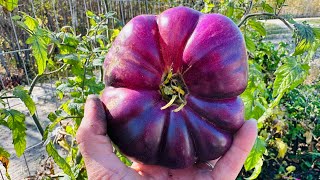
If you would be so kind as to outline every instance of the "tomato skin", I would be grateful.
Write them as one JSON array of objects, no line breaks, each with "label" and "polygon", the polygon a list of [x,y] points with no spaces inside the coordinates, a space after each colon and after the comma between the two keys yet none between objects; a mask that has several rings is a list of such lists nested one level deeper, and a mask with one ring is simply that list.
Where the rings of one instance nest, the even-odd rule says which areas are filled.
[{"label": "tomato skin", "polygon": [[[106,57],[104,66],[106,87],[101,98],[110,114],[107,120],[108,126],[108,134],[115,145],[126,155],[136,161],[146,164],[159,165],[174,169],[191,167],[194,163],[204,162],[215,159],[223,155],[231,146],[233,136],[244,122],[244,108],[242,100],[238,97],[245,89],[247,84],[248,68],[246,50],[242,34],[235,24],[228,18],[218,14],[204,14],[186,7],[176,7],[163,12],[159,16],[149,15],[143,15],[133,18],[122,30],[116,39]],[[168,104],[159,89],[164,77],[170,70],[180,75],[187,89],[185,97],[186,105],[177,112],[173,111],[179,106],[175,104],[165,109],[161,108]]]}]

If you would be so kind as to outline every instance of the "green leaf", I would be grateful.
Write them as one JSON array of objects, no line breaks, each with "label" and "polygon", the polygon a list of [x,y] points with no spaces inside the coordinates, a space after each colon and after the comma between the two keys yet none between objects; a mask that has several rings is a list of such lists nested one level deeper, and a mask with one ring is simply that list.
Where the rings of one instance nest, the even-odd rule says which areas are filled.
[{"label": "green leaf", "polygon": [[27,27],[27,28],[33,32],[34,32],[39,25],[38,21],[35,19],[28,15],[24,15],[24,23]]},{"label": "green leaf", "polygon": [[26,133],[25,116],[24,114],[16,110],[15,110],[12,109],[7,111],[8,115],[7,121],[8,125],[12,132],[13,140],[14,147],[17,155],[19,157],[23,154],[26,147]]},{"label": "green leaf", "polygon": [[65,118],[63,117],[57,117],[56,119],[52,120],[51,119],[52,123],[51,124],[47,126],[44,132],[43,139],[43,140],[47,140],[49,133],[52,132],[57,125],[59,123]]},{"label": "green leaf", "polygon": [[0,6],[8,11],[12,12],[18,5],[18,0],[0,0]]},{"label": "green leaf", "polygon": [[228,17],[232,17],[234,13],[234,2],[229,2],[227,7],[226,16]]},{"label": "green leaf", "polygon": [[0,125],[2,125],[6,127],[8,127],[8,125],[5,119],[7,118],[8,114],[7,110],[5,109],[0,109]]},{"label": "green leaf", "polygon": [[210,13],[213,8],[214,8],[214,4],[209,0],[204,0],[205,6],[201,11],[201,12],[206,13]]},{"label": "green leaf", "polygon": [[266,36],[267,33],[263,25],[261,25],[263,24],[259,22],[254,20],[250,20],[249,22],[248,20],[248,25],[252,27],[251,28],[255,30],[262,36]]},{"label": "green leaf", "polygon": [[265,11],[270,13],[274,13],[274,11],[273,7],[268,4],[264,2],[262,5],[262,7]]},{"label": "green leaf", "polygon": [[254,99],[254,95],[253,97],[254,91],[254,89],[250,88],[252,89],[247,88],[241,95],[241,99],[243,100],[245,109],[245,119],[247,119],[247,120],[251,118],[253,109]]},{"label": "green leaf", "polygon": [[296,169],[296,167],[292,165],[290,167],[289,165],[286,169],[287,173],[290,173],[295,171]]},{"label": "green leaf", "polygon": [[12,15],[12,20],[16,21],[21,20],[22,17],[18,15],[14,15],[13,17]]},{"label": "green leaf", "polygon": [[278,68],[275,73],[276,77],[276,78],[273,85],[273,91],[272,96],[275,97],[278,95],[282,94],[282,95],[288,92],[296,87],[304,81],[308,74],[309,66],[308,64],[299,64],[295,59],[291,58],[287,60],[287,62]]},{"label": "green leaf", "polygon": [[[314,33],[314,29],[310,27],[310,25],[305,22],[301,23],[295,23],[294,26],[295,28],[293,37],[295,38],[295,42],[296,46],[293,56],[299,55],[305,52],[310,49],[311,46],[315,40],[315,35],[319,35]],[[317,34],[317,29],[316,32]]]},{"label": "green leaf", "polygon": [[9,174],[8,173],[9,162],[11,161],[9,161],[10,155],[6,150],[1,147],[0,148],[0,161],[6,170],[6,176],[9,177],[10,180]]},{"label": "green leaf", "polygon": [[263,161],[264,160],[260,159],[259,160],[256,165],[255,164],[254,170],[250,177],[244,179],[252,180],[257,178],[261,172],[261,170],[263,165]]},{"label": "green leaf", "polygon": [[261,114],[261,110],[263,110],[262,105],[261,107],[258,105],[265,104],[262,100],[264,99],[263,96],[264,92],[266,88],[266,84],[264,82],[264,75],[262,72],[262,68],[259,64],[252,60],[249,60],[249,72],[248,85],[246,89],[241,95],[241,97],[244,103],[245,109],[245,119],[255,118],[256,120]]},{"label": "green leaf", "polygon": [[259,138],[257,138],[254,145],[245,162],[244,166],[246,171],[249,171],[253,169],[256,165],[262,158],[263,154],[266,150],[266,145],[265,141]]},{"label": "green leaf", "polygon": [[65,63],[73,65],[77,64],[81,61],[80,60],[77,54],[73,53],[75,54],[59,54],[54,57],[57,59],[63,59]]},{"label": "green leaf", "polygon": [[317,39],[320,39],[320,28],[312,28],[312,30],[314,34]]},{"label": "green leaf", "polygon": [[60,156],[54,147],[51,141],[47,146],[46,144],[46,150],[49,156],[51,156],[54,160],[57,165],[62,169],[64,173],[71,177],[71,179],[75,179],[75,178],[72,172],[70,165],[66,162],[64,158]]},{"label": "green leaf", "polygon": [[244,38],[245,38],[246,47],[249,52],[254,53],[256,49],[256,46],[254,42],[249,36],[245,34]]},{"label": "green leaf", "polygon": [[23,101],[25,105],[28,109],[31,115],[35,115],[34,114],[36,110],[36,107],[34,102],[26,90],[21,86],[17,86],[17,88],[16,86],[13,92],[13,95],[19,98]]},{"label": "green leaf", "polygon": [[10,155],[6,150],[1,147],[0,148],[0,157],[10,158]]},{"label": "green leaf", "polygon": [[29,37],[26,42],[27,44],[31,44],[32,49],[32,53],[36,60],[38,68],[38,74],[40,75],[44,73],[46,67],[46,63],[48,59],[47,55],[48,39],[47,34],[44,30],[37,28],[34,34]]},{"label": "green leaf", "polygon": [[54,120],[57,119],[57,115],[55,113],[51,112],[50,112],[47,117],[48,117],[48,119],[52,122],[56,121]]}]

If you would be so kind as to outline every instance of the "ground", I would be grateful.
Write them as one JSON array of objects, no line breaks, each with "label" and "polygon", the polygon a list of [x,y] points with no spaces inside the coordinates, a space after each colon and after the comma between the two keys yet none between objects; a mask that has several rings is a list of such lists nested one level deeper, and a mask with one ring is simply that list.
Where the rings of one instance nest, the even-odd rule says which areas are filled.
[{"label": "ground", "polygon": [[[44,160],[47,156],[43,144],[41,135],[35,125],[32,119],[28,113],[27,109],[22,102],[18,99],[10,99],[9,103],[12,108],[21,111],[27,115],[26,121],[27,129],[27,148],[24,155],[19,158],[15,155],[14,146],[13,148],[11,133],[6,127],[0,126],[0,146],[8,150],[11,155],[9,167],[9,173],[12,179],[21,179],[21,177],[26,177],[32,175],[34,175],[39,168],[39,163]],[[39,84],[34,88],[33,93],[33,100],[35,101],[37,108],[37,114],[41,123],[42,127],[46,127],[50,121],[46,118],[49,112],[53,112],[58,108],[58,104],[54,92],[55,92],[55,88],[52,84],[46,83],[44,84]],[[4,168],[0,165],[0,169],[3,175],[5,174]]]}]

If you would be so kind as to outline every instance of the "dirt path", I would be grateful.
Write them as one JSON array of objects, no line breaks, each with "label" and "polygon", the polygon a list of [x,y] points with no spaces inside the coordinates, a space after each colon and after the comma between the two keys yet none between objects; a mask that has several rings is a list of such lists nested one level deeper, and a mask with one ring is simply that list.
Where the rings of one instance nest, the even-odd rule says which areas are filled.
[{"label": "dirt path", "polygon": [[[15,151],[12,142],[12,136],[11,132],[6,128],[0,125],[0,146],[4,147],[11,155],[9,167],[9,173],[12,179],[22,179],[22,177],[26,177],[35,174],[41,160],[47,157],[44,146],[43,146],[41,134],[40,134],[28,112],[27,108],[22,103],[19,99],[10,99],[9,102],[11,108],[16,109],[22,112],[27,115],[26,121],[27,131],[27,148],[24,155],[19,158],[15,155]],[[40,122],[43,128],[47,126],[50,121],[46,118],[49,113],[52,112],[58,108],[58,104],[54,95],[55,88],[50,84],[40,84],[34,88],[33,95],[33,100],[35,101],[37,108],[37,113]],[[3,175],[5,174],[4,168],[0,165],[0,169]]]}]

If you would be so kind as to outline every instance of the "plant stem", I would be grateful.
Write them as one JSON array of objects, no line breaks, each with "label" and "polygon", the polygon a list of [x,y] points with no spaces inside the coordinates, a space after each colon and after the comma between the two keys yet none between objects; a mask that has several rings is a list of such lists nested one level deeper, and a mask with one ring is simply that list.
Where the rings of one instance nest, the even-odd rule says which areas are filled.
[{"label": "plant stem", "polygon": [[46,75],[50,75],[60,71],[61,70],[65,67],[66,67],[67,64],[63,64],[59,69],[46,73],[44,73],[40,75],[38,74],[33,80],[30,86],[30,88],[28,94],[31,95],[33,90],[36,83],[42,76]]},{"label": "plant stem", "polygon": [[104,76],[104,71],[102,65],[100,68],[100,75],[101,73],[100,81],[103,82]]},{"label": "plant stem", "polygon": [[40,133],[43,138],[44,131],[41,125],[37,116],[35,115],[37,114],[33,114],[32,117],[36,125],[36,126]]},{"label": "plant stem", "polygon": [[12,96],[6,96],[4,97],[0,97],[0,99],[7,99],[16,98],[18,97]]},{"label": "plant stem", "polygon": [[246,9],[245,13],[244,14],[245,17],[248,13],[249,15],[250,10],[251,11],[253,4],[253,0],[250,0],[249,4],[248,2],[249,5]]},{"label": "plant stem", "polygon": [[82,155],[79,149],[76,156],[76,157],[75,161],[76,159],[75,163],[76,165],[80,164],[82,157]]},{"label": "plant stem", "polygon": [[[31,95],[33,90],[36,83],[40,78],[41,77],[45,75],[49,75],[57,72],[63,69],[67,64],[63,64],[59,69],[46,73],[41,74],[41,75],[38,74],[33,80],[30,86],[30,88],[28,92],[29,95]],[[35,115],[37,114],[33,114],[32,117],[37,127],[37,128],[42,136],[43,138],[44,131],[41,125],[37,116]]]},{"label": "plant stem", "polygon": [[248,14],[244,16],[241,20],[238,25],[238,27],[241,27],[247,20],[248,19],[252,17],[261,16],[270,16],[276,18],[280,20],[292,31],[294,31],[294,30],[288,22],[282,17],[272,13],[251,13],[253,14]]}]

